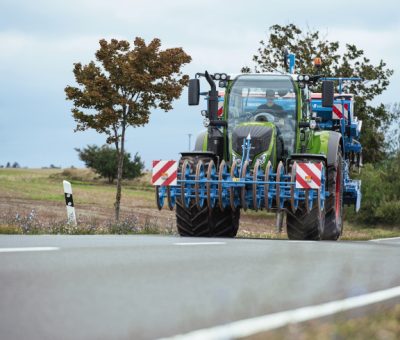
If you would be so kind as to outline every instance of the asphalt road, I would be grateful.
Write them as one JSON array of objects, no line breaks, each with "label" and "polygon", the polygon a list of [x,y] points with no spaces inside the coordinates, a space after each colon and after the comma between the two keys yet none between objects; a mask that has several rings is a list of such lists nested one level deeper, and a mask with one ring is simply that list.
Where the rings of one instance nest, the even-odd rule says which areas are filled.
[{"label": "asphalt road", "polygon": [[[199,239],[159,236],[8,236],[2,235],[0,241],[0,339],[150,339],[175,335],[253,317],[336,300],[393,287],[400,285],[400,239],[376,242],[297,242],[293,241],[238,239]],[[25,247],[56,247],[29,249]]]}]

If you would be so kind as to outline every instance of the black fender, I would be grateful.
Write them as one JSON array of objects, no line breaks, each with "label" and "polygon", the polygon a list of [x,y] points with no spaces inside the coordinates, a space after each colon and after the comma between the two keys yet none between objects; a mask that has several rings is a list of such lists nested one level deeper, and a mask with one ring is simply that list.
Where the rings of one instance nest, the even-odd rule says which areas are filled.
[{"label": "black fender", "polygon": [[336,132],[332,130],[329,134],[327,160],[328,166],[335,165],[337,162],[337,151],[340,146],[341,151],[344,157],[343,142],[341,133]]}]

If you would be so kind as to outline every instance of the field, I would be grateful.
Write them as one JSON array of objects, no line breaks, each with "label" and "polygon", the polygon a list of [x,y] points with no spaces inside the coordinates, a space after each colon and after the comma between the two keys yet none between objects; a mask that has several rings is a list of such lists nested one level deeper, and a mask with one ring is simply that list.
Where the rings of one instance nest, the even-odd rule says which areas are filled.
[{"label": "field", "polygon": [[[115,197],[115,186],[108,184],[89,169],[0,169],[0,233],[69,233],[74,234],[97,233],[165,233],[172,234],[176,233],[175,216],[173,211],[166,210],[158,211],[155,204],[154,190],[150,183],[150,175],[146,174],[139,179],[123,182],[123,187],[121,207],[121,220],[117,223],[113,220],[114,214],[113,206]],[[278,238],[287,239],[286,233],[276,233],[275,220],[275,215],[265,211],[257,212],[242,212],[238,237]],[[346,223],[342,239],[353,240],[366,240],[374,238],[379,238],[400,236],[400,228],[367,227],[351,225]],[[72,183],[74,200],[78,222],[77,228],[66,224],[66,212],[62,182],[65,178]]]}]

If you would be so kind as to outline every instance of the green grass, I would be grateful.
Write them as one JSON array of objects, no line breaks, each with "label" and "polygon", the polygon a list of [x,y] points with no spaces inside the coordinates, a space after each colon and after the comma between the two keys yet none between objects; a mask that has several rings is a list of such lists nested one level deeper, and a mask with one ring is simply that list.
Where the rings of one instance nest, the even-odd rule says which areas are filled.
[{"label": "green grass", "polygon": [[343,240],[368,240],[375,239],[396,237],[400,237],[400,228],[382,226],[378,226],[374,227],[362,225],[354,225],[353,223],[349,223],[345,222],[344,232],[341,238]]},{"label": "green grass", "polygon": [[2,189],[2,196],[14,197],[18,197],[37,200],[60,200],[59,194],[57,195],[56,191],[60,192],[60,189],[55,187],[54,183],[49,180],[49,175],[55,171],[44,170],[42,171],[38,170],[12,169],[14,170],[5,169],[1,169],[0,174],[0,186]]},{"label": "green grass", "polygon": [[[0,169],[0,179],[1,195],[4,197],[26,199],[40,201],[51,201],[60,202],[64,201],[63,187],[62,182],[63,179],[69,179],[62,176],[63,170],[57,169]],[[75,179],[71,181],[76,202],[82,204],[92,204],[96,202],[96,197],[105,196],[113,201],[115,194],[115,185],[107,184],[106,182],[97,180],[84,181]],[[134,198],[141,198],[150,201],[154,201],[154,192],[149,190],[142,184],[139,186],[147,190],[136,190],[135,181],[127,181],[123,187],[123,195]],[[81,169],[73,169],[78,171]]]},{"label": "green grass", "polygon": [[[111,185],[98,177],[95,173],[88,169],[0,169],[0,201],[17,201],[8,205],[19,213],[19,206],[22,202],[26,206],[44,206],[43,210],[50,211],[58,206],[58,211],[65,215],[64,198],[62,180],[66,179],[72,183],[75,203],[79,216],[91,214],[95,216],[102,212],[103,226],[107,219],[112,219],[113,215],[112,211],[116,193],[115,184]],[[170,220],[174,219],[173,213],[165,209],[159,215],[155,205],[154,189],[150,182],[150,173],[138,179],[123,182],[122,200],[121,205],[128,212],[137,213],[139,209],[145,210],[148,218],[156,216],[163,219],[158,224],[171,224]],[[275,239],[287,239],[286,233],[279,234],[275,232],[275,213],[269,213],[264,210],[256,212],[249,210],[241,213],[241,222],[238,237],[249,237]],[[384,226],[363,226],[346,222],[341,240],[367,240],[381,238],[396,237],[400,236],[400,228],[396,228]],[[14,233],[22,223],[13,221],[12,216],[0,218],[0,233]],[[81,232],[86,233],[92,222],[85,219]],[[61,224],[53,217],[49,217],[45,223]],[[104,232],[98,225],[100,233]],[[47,226],[43,231],[49,230]],[[39,221],[40,226],[44,221]]]},{"label": "green grass", "polygon": [[[86,169],[0,169],[0,202],[3,208],[0,212],[0,233],[35,234],[54,234],[63,233],[67,234],[120,233],[124,234],[133,233],[172,233],[168,215],[159,216],[155,203],[154,189],[149,182],[149,174],[139,179],[123,182],[121,206],[121,220],[117,223],[113,221],[116,190],[115,184],[109,184],[90,170]],[[73,227],[67,224],[64,201],[63,179],[71,181],[79,223],[77,227]],[[156,219],[162,217],[161,221]]]},{"label": "green grass", "polygon": [[[350,225],[345,225],[343,234],[340,238],[341,241],[364,241],[376,239],[396,237],[400,237],[400,228],[393,228],[389,230],[380,228],[361,228],[356,226]],[[272,231],[258,232],[239,229],[237,237],[250,238],[277,239],[287,239],[287,235],[285,232],[279,233]]]},{"label": "green grass", "polygon": [[322,321],[316,320],[290,325],[277,330],[264,333],[248,337],[249,340],[269,339],[276,340],[293,339],[312,340],[317,339],[321,340],[342,339],[353,339],[357,340],[372,339],[393,340],[400,339],[400,304],[390,308],[381,305],[375,307],[375,311],[367,313],[369,315],[349,318],[348,313],[341,313],[336,315],[329,320]]}]

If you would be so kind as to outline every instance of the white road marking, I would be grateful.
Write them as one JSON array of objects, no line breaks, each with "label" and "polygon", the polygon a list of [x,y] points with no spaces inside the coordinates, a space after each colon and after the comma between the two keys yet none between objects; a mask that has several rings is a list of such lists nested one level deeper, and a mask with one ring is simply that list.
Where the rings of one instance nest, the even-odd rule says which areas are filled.
[{"label": "white road marking", "polygon": [[51,251],[58,250],[61,248],[57,247],[18,247],[14,248],[0,248],[0,253],[3,252],[23,252],[42,251]]},{"label": "white road marking", "polygon": [[385,241],[396,240],[400,240],[400,237],[394,237],[390,238],[385,238],[375,239],[369,240],[372,242],[378,242]]},{"label": "white road marking", "polygon": [[216,241],[214,242],[180,242],[174,243],[174,245],[183,246],[190,246],[195,245],[193,246],[202,245],[222,245],[226,244],[226,242],[222,242]]},{"label": "white road marking", "polygon": [[356,308],[365,306],[394,298],[400,296],[400,286],[397,287],[335,301],[318,305],[300,308],[253,318],[241,320],[228,324],[214,327],[206,329],[202,329],[185,334],[175,336],[167,339],[181,340],[222,339],[229,339],[247,337],[259,333],[264,332],[285,326],[292,323],[298,323],[326,316]]}]

